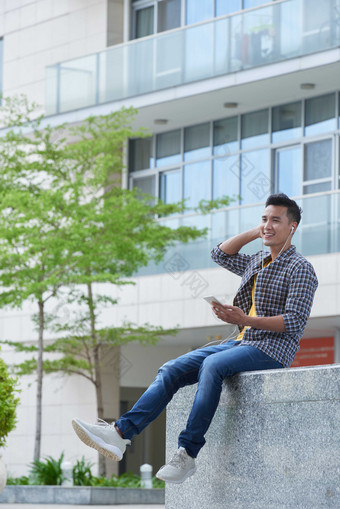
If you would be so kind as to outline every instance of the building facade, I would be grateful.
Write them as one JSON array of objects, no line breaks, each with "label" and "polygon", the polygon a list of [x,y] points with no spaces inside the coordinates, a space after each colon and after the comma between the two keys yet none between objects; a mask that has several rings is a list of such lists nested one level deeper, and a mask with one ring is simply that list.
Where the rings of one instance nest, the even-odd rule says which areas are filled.
[{"label": "building facade", "polygon": [[[192,0],[0,0],[0,85],[4,96],[23,93],[41,105],[46,124],[77,123],[91,114],[97,115],[119,110],[123,106],[135,106],[138,110],[134,125],[148,128],[153,135],[149,138],[130,140],[127,152],[127,170],[122,186],[137,187],[169,203],[185,199],[189,209],[185,214],[164,219],[168,225],[190,225],[209,228],[207,236],[202,240],[170,249],[160,265],[150,265],[135,275],[135,286],[112,290],[120,301],[105,317],[110,324],[121,324],[124,320],[179,328],[178,334],[150,348],[130,344],[108,353],[108,363],[103,367],[105,412],[108,419],[115,418],[132,404],[153,379],[158,368],[165,361],[211,341],[234,333],[233,327],[219,323],[202,297],[212,295],[231,303],[240,281],[237,277],[213,266],[209,252],[218,242],[258,224],[266,197],[273,192],[285,192],[303,207],[303,220],[292,240],[297,249],[314,264],[320,285],[294,366],[340,362],[340,228],[340,144],[340,0],[203,0],[199,2]],[[44,390],[43,435],[42,454],[57,456],[64,450],[66,458],[73,461],[83,455],[96,461],[96,456],[74,437],[70,422],[74,414],[89,421],[95,418],[95,395],[87,382],[76,378],[46,377]],[[26,472],[33,455],[35,377],[24,381],[17,429],[10,435],[4,457],[10,472],[16,475]],[[146,460],[157,469],[164,460],[164,420],[164,415],[136,440],[119,469],[137,469]],[[1,338],[30,341],[36,340],[28,304],[20,311],[2,311]],[[232,200],[225,209],[204,216],[194,210],[201,199],[215,199],[227,195]],[[250,253],[262,248],[259,242],[246,247]],[[14,353],[3,350],[4,359],[12,363]],[[118,358],[120,365],[120,377],[114,373]]]}]

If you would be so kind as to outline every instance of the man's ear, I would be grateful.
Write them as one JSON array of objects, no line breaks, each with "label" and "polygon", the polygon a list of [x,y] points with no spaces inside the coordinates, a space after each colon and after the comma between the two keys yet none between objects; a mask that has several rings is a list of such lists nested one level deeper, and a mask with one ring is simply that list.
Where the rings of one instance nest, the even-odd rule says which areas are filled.
[{"label": "man's ear", "polygon": [[296,222],[294,222],[293,224],[292,222],[291,229],[291,234],[295,233],[296,230],[298,226]]}]

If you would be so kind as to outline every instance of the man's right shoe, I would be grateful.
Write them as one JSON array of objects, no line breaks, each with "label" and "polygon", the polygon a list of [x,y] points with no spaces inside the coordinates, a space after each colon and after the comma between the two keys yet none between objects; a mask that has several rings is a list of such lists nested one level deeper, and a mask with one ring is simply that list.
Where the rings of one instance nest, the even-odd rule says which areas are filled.
[{"label": "man's right shoe", "polygon": [[195,473],[197,469],[194,458],[190,457],[184,448],[180,447],[176,452],[170,461],[159,470],[156,474],[157,478],[166,482],[171,483],[179,484],[185,481],[189,477]]},{"label": "man's right shoe", "polygon": [[95,425],[89,424],[77,418],[72,420],[72,425],[77,435],[83,443],[95,449],[106,457],[112,460],[119,461],[121,460],[126,449],[126,445],[130,445],[132,441],[121,438],[121,437],[113,424],[102,421]]}]

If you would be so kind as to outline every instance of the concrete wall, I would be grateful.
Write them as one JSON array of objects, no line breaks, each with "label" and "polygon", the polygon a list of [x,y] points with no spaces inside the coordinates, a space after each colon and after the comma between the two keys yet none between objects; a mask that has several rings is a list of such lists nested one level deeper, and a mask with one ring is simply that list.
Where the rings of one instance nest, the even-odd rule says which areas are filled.
[{"label": "concrete wall", "polygon": [[[236,375],[225,383],[218,409],[206,436],[207,442],[197,458],[198,469],[195,475],[180,485],[166,485],[166,509],[176,509],[181,506],[190,509],[302,509],[340,508],[339,466],[340,448],[340,364],[332,366],[261,371]],[[177,435],[184,428],[195,392],[195,386],[179,391],[167,409],[167,456],[172,455],[177,446]]]},{"label": "concrete wall", "polygon": [[109,28],[112,37],[113,26],[112,17],[108,28],[108,0],[0,0],[0,37],[4,37],[3,92],[4,96],[22,93],[27,95],[29,99],[43,105],[45,96],[45,80],[46,66],[102,50],[107,46],[108,32]]}]

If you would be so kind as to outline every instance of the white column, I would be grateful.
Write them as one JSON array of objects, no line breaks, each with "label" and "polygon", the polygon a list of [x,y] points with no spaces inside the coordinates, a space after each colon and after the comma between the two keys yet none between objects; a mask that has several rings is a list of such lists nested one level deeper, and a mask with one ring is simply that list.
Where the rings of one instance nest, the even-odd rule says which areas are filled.
[{"label": "white column", "polygon": [[123,42],[125,42],[129,41],[130,37],[131,14],[131,0],[124,0],[124,11],[123,18],[124,22],[123,31]]}]

